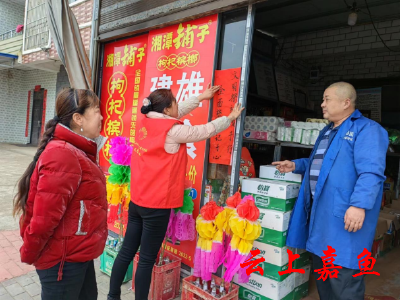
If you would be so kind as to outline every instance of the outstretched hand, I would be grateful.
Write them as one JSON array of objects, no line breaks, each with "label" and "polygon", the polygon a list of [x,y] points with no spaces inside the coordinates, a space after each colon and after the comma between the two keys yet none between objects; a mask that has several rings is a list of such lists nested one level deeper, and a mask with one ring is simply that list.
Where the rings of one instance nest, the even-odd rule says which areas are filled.
[{"label": "outstretched hand", "polygon": [[295,163],[291,161],[285,160],[286,161],[281,161],[273,162],[272,165],[276,166],[278,171],[281,173],[286,173],[293,172],[295,169]]},{"label": "outstretched hand", "polygon": [[204,100],[208,100],[212,98],[216,92],[220,89],[220,86],[211,86],[211,83],[209,83],[207,88],[202,94],[198,96],[198,98],[200,102]]}]

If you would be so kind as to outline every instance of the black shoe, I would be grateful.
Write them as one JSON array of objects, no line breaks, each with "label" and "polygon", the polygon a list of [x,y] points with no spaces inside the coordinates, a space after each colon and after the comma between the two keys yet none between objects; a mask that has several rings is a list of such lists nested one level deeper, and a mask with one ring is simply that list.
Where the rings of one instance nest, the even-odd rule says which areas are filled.
[{"label": "black shoe", "polygon": [[117,297],[119,298],[110,297],[112,296],[107,296],[107,300],[121,300],[121,298]]}]

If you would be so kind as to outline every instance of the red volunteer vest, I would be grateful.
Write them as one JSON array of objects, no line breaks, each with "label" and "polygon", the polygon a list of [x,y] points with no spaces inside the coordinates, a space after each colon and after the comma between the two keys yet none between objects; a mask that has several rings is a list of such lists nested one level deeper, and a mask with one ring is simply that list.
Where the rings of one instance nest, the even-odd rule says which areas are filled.
[{"label": "red volunteer vest", "polygon": [[140,128],[137,134],[131,161],[131,201],[136,204],[143,207],[164,209],[181,207],[183,204],[183,199],[185,183],[187,160],[186,144],[181,144],[179,151],[175,154],[170,154],[165,151],[165,142],[167,134],[174,124],[184,124],[180,121],[171,119],[152,119],[145,117],[138,128]]}]

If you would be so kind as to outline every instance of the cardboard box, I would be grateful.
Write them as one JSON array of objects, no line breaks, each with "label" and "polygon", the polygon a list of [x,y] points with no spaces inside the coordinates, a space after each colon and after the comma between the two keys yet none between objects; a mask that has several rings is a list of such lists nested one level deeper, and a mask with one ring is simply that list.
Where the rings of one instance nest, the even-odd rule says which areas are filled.
[{"label": "cardboard box", "polygon": [[265,262],[271,264],[278,266],[283,266],[287,264],[288,264],[288,260],[287,247],[277,247],[259,242],[255,240],[252,250],[255,250],[260,249],[260,254],[256,257],[263,257],[265,258]]},{"label": "cardboard box", "polygon": [[390,205],[390,208],[394,210],[400,210],[400,200],[396,200],[392,199],[392,201]]},{"label": "cardboard box", "polygon": [[293,269],[298,269],[303,268],[303,267],[308,265],[311,264],[311,256],[309,252],[305,252],[299,255],[301,256],[293,262]]},{"label": "cardboard box", "polygon": [[250,130],[244,130],[243,133],[243,137],[249,139],[256,139],[256,131]]},{"label": "cardboard box", "polygon": [[311,265],[308,265],[301,268],[305,270],[305,272],[304,274],[298,273],[293,273],[294,275],[294,286],[295,288],[309,281],[311,269]]},{"label": "cardboard box", "polygon": [[260,166],[260,178],[263,179],[272,180],[276,180],[294,183],[301,183],[302,181],[302,177],[301,175],[292,173],[293,172],[287,173],[280,173],[276,168],[276,166],[268,165],[262,165],[264,166]]},{"label": "cardboard box", "polygon": [[379,219],[383,219],[386,220],[387,224],[387,233],[392,234],[395,230],[400,229],[400,223],[396,215],[391,214],[383,212],[380,212],[379,217]]},{"label": "cardboard box", "polygon": [[385,191],[384,194],[384,203],[385,207],[386,205],[390,205],[392,202],[392,192],[390,191]]},{"label": "cardboard box", "polygon": [[379,240],[383,238],[385,233],[387,232],[387,220],[378,218],[378,221],[375,233],[375,240]]},{"label": "cardboard box", "polygon": [[273,210],[265,209],[259,209],[260,211],[259,221],[260,221],[262,227],[264,228],[282,232],[287,231],[290,219],[291,213],[291,211],[287,212],[282,212]]},{"label": "cardboard box", "polygon": [[262,228],[261,234],[257,240],[256,241],[266,244],[272,245],[278,247],[282,247],[286,246],[286,243],[287,231],[282,232],[265,228]]},{"label": "cardboard box", "polygon": [[291,250],[293,254],[302,254],[308,252],[304,249],[296,248],[289,247],[287,248]]},{"label": "cardboard box", "polygon": [[251,195],[254,197],[256,205],[260,208],[280,211],[287,212],[292,210],[300,189],[300,184],[289,183],[278,181],[265,180],[254,178],[250,179],[246,179],[242,181],[242,197],[247,195]]},{"label": "cardboard box", "polygon": [[259,264],[263,270],[264,271],[263,275],[256,273],[259,275],[270,279],[275,281],[280,282],[284,281],[290,274],[279,275],[279,273],[278,272],[287,270],[288,268],[288,264],[281,266],[274,265],[269,263],[264,262]]},{"label": "cardboard box", "polygon": [[376,260],[379,256],[379,254],[382,248],[383,242],[383,236],[382,238],[378,240],[374,240],[372,247],[371,253],[372,257],[374,257]]},{"label": "cardboard box", "polygon": [[[400,218],[400,210],[393,209],[389,207],[384,207],[382,211],[382,212],[391,214],[396,216],[399,221]],[[395,201],[397,201],[396,199]]]},{"label": "cardboard box", "polygon": [[392,249],[393,247],[393,241],[394,237],[393,234],[385,234],[383,240],[382,249],[381,247],[380,252],[386,252]]},{"label": "cardboard box", "polygon": [[[279,273],[278,272],[287,270],[288,268],[288,264],[281,266],[274,265],[266,262],[262,262],[264,263],[259,264],[264,271],[263,276],[276,281],[281,282],[287,278],[290,274],[279,275]],[[310,264],[311,263],[310,258],[310,254],[308,252],[300,254],[300,258],[296,259],[293,264],[292,267],[294,269],[303,269],[307,268]],[[258,274],[261,276],[261,274],[257,273]]]},{"label": "cardboard box", "polygon": [[309,283],[310,282],[307,282],[297,287],[295,287],[293,294],[293,300],[299,300],[306,297],[308,295]]},{"label": "cardboard box", "polygon": [[[239,287],[239,298],[245,300],[293,300],[294,282],[294,274],[292,274],[283,281],[279,282],[252,273],[250,276],[250,279],[248,283],[238,283]],[[234,282],[237,283],[237,274],[234,278]]]},{"label": "cardboard box", "polygon": [[386,181],[384,183],[384,191],[389,190],[389,191],[393,191],[394,187],[394,181],[391,177],[387,177]]}]

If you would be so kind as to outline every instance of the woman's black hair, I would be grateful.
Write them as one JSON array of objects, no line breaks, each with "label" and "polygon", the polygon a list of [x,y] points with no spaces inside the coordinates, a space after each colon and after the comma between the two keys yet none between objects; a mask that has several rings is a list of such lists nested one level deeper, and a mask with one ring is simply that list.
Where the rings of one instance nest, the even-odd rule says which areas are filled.
[{"label": "woman's black hair", "polygon": [[146,98],[150,101],[150,105],[144,106],[141,107],[141,113],[143,114],[147,114],[152,111],[160,113],[164,113],[165,108],[169,108],[171,107],[173,102],[176,101],[174,96],[171,90],[169,89],[158,89],[154,91]]}]

